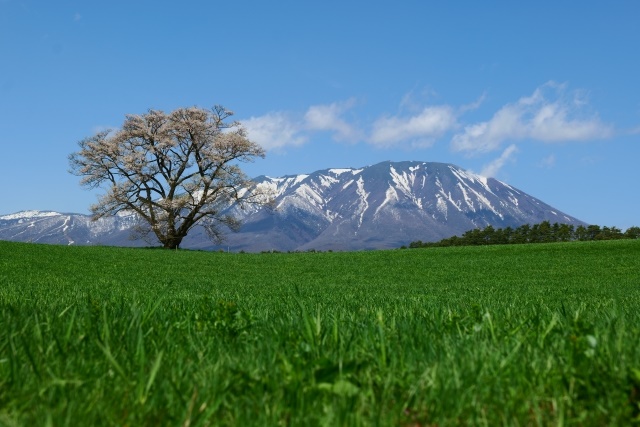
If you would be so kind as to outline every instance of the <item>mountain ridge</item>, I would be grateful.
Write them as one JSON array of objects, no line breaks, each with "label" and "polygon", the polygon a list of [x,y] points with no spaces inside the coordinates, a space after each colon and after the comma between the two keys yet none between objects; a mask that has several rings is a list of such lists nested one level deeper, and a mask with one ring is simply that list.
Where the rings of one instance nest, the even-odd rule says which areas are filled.
[{"label": "mountain ridge", "polygon": [[[396,248],[416,240],[435,241],[488,225],[501,228],[545,221],[581,225],[585,223],[501,181],[476,174],[449,163],[411,161],[395,162],[388,161],[360,168],[327,168],[310,173],[279,177],[259,176],[253,180],[258,186],[274,194],[276,208],[272,211],[255,205],[243,210],[235,206],[228,207],[228,213],[237,216],[244,224],[238,233],[227,232],[227,241],[221,245],[212,244],[202,229],[197,227],[184,239],[182,247],[198,249],[221,249],[239,251],[351,250]],[[40,215],[18,217],[19,213],[0,216],[0,239],[69,244],[102,244],[128,246],[143,246],[151,243],[129,240],[129,234],[136,220],[135,215],[124,213],[94,222],[86,215],[38,211]]]}]

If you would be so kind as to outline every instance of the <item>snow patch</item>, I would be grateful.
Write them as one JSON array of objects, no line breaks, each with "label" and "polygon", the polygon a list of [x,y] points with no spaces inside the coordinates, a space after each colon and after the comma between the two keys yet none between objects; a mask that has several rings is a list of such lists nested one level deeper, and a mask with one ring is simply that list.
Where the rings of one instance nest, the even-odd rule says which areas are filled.
[{"label": "snow patch", "polygon": [[272,197],[273,198],[280,196],[288,186],[280,186],[277,184],[285,181],[283,180],[279,182],[270,181],[272,182],[262,182],[256,185],[256,190],[264,194],[266,198]]},{"label": "snow patch", "polygon": [[486,191],[491,192],[489,193],[494,194],[488,185],[488,178],[483,176],[479,175],[466,171],[454,168],[453,166],[449,166],[449,168],[453,174],[457,177],[459,181],[470,181],[472,184],[477,182],[484,187]]},{"label": "snow patch", "polygon": [[130,217],[135,217],[137,214],[132,210],[123,210],[116,213],[115,216],[120,218],[124,218],[128,219]]},{"label": "snow patch", "polygon": [[335,169],[329,169],[329,172],[334,174],[336,175],[340,175],[348,172],[352,172],[354,170],[352,169],[343,169],[337,168]]},{"label": "snow patch", "polygon": [[323,198],[319,194],[306,184],[299,186],[295,191],[296,195],[300,196],[300,197],[311,205],[317,207],[323,206],[324,202]]},{"label": "snow patch", "polygon": [[0,220],[28,219],[46,217],[59,216],[63,214],[57,212],[47,211],[28,210],[2,216],[0,216]]},{"label": "snow patch", "polygon": [[451,193],[452,192],[445,192],[444,189],[441,189],[440,193],[442,197],[452,204],[458,211],[462,212],[461,205],[460,207],[461,203],[460,201],[456,201],[452,198]]},{"label": "snow patch", "polygon": [[521,192],[516,189],[508,184],[504,182],[497,180],[500,184],[513,191],[518,194],[521,194]]},{"label": "snow patch", "polygon": [[375,211],[374,216],[375,217],[382,208],[386,205],[391,202],[398,201],[399,199],[397,192],[390,184],[389,187],[386,191],[385,194],[385,198],[384,200]]},{"label": "snow patch", "polygon": [[293,185],[295,185],[305,180],[309,175],[301,174],[303,175],[300,175],[296,176],[294,180]]},{"label": "snow patch", "polygon": [[398,172],[391,165],[390,170],[393,181],[404,191],[411,194],[411,187],[415,184],[416,173],[407,174],[404,170],[401,176]]},{"label": "snow patch", "polygon": [[266,179],[276,184],[279,184],[287,180],[287,178],[285,177],[275,177],[277,178],[266,176]]},{"label": "snow patch", "polygon": [[436,195],[437,199],[436,209],[445,217],[445,221],[447,219],[448,209],[447,203],[446,202],[444,198],[443,198],[440,194]]},{"label": "snow patch", "polygon": [[63,233],[67,233],[65,232],[69,229],[69,225],[68,225],[71,219],[71,216],[66,216],[63,225]]},{"label": "snow patch", "polygon": [[476,197],[480,204],[482,204],[502,219],[503,219],[503,214],[501,213],[492,206],[490,202],[485,196],[470,188],[470,189],[476,196]]},{"label": "snow patch", "polygon": [[323,187],[330,187],[335,183],[339,182],[339,180],[330,176],[321,175],[320,178],[320,182]]},{"label": "snow patch", "polygon": [[356,214],[359,214],[359,219],[358,228],[362,227],[364,213],[365,213],[369,206],[367,199],[370,193],[367,193],[364,188],[364,181],[361,175],[357,182],[356,181],[357,187],[356,193],[360,196],[359,207],[358,205],[359,211],[356,212]]},{"label": "snow patch", "polygon": [[339,213],[337,212],[332,211],[328,209],[325,212],[325,217],[330,221],[328,222],[333,222],[335,219],[339,217]]},{"label": "snow patch", "polygon": [[404,194],[417,206],[422,210],[422,200],[415,195],[412,191],[411,187],[415,184],[416,174],[414,173],[408,174],[403,171],[402,175],[398,173],[394,167],[390,165],[390,173],[393,181],[398,189]]},{"label": "snow patch", "polygon": [[460,181],[456,185],[461,191],[465,200],[465,202],[471,211],[475,212],[476,210],[473,201],[469,196],[466,190]]}]

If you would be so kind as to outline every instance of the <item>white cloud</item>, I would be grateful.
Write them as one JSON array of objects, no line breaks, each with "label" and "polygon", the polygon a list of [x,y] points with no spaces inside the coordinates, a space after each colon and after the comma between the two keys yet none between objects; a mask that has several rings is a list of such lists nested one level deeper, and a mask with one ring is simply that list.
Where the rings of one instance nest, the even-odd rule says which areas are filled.
[{"label": "white cloud", "polygon": [[609,138],[613,132],[612,127],[604,123],[595,115],[581,114],[587,103],[583,93],[575,90],[569,97],[565,93],[565,86],[550,82],[535,90],[531,96],[521,98],[516,103],[504,105],[490,120],[466,126],[462,132],[452,136],[452,148],[457,151],[475,151],[486,152],[499,149],[505,141],[514,141],[529,139],[545,142],[581,141]]},{"label": "white cloud", "polygon": [[554,154],[552,154],[544,158],[538,163],[538,167],[546,169],[550,169],[554,167],[556,162],[556,158]]},{"label": "white cloud", "polygon": [[469,104],[462,105],[459,109],[460,113],[463,113],[468,111],[472,111],[477,109],[483,104],[486,99],[487,95],[486,91],[477,99],[473,102]]},{"label": "white cloud", "polygon": [[498,173],[500,169],[504,166],[506,162],[510,160],[514,154],[518,151],[516,144],[511,144],[504,150],[501,156],[484,166],[480,174],[480,175],[490,177],[495,177]]},{"label": "white cloud", "polygon": [[381,147],[390,147],[407,141],[416,146],[427,146],[432,145],[436,138],[440,137],[445,133],[453,129],[456,125],[457,121],[456,114],[451,107],[445,105],[441,106],[433,106],[424,108],[421,112],[415,115],[406,117],[395,116],[389,117],[383,117],[377,120],[373,123],[373,127],[369,142],[374,145]]},{"label": "white cloud", "polygon": [[635,135],[640,134],[640,126],[634,128],[627,132],[630,133],[628,134]]},{"label": "white cloud", "polygon": [[[549,82],[536,89],[532,94],[500,108],[488,121],[472,123],[460,130],[459,118],[469,111],[479,109],[485,101],[486,93],[472,103],[456,107],[447,104],[422,106],[416,103],[412,91],[402,99],[400,112],[394,115],[384,115],[360,128],[346,115],[357,105],[354,99],[326,104],[312,105],[304,112],[272,112],[242,121],[250,137],[268,150],[302,145],[313,139],[314,135],[320,133],[329,133],[333,140],[344,142],[364,142],[380,148],[403,146],[407,148],[430,147],[440,138],[452,133],[451,145],[454,151],[489,152],[501,149],[504,145],[517,143],[523,140],[535,140],[545,142],[580,141],[607,138],[613,134],[612,127],[602,122],[597,115],[584,113],[589,109],[586,94],[580,91],[567,92],[564,85]],[[499,170],[494,168],[488,165],[487,170]],[[505,150],[510,156],[514,151]]]},{"label": "white cloud", "polygon": [[419,113],[423,109],[425,104],[431,103],[430,100],[433,99],[438,98],[438,94],[433,90],[429,88],[416,89],[414,88],[405,94],[402,98],[399,105],[400,111],[411,113]]},{"label": "white cloud", "polygon": [[328,105],[316,105],[309,108],[304,116],[306,129],[313,131],[329,131],[334,133],[334,139],[340,141],[347,141],[354,142],[361,138],[361,133],[357,128],[340,117],[343,113],[354,106],[355,100],[352,99],[345,102],[335,103]]},{"label": "white cloud", "polygon": [[288,146],[298,146],[303,144],[307,141],[307,137],[303,132],[302,126],[285,113],[281,112],[273,112],[262,116],[256,117],[252,117],[241,122],[247,132],[249,138],[262,146],[266,150],[281,148]]},{"label": "white cloud", "polygon": [[341,115],[355,105],[355,100],[352,99],[344,102],[338,102],[326,105],[316,105],[309,107],[304,115],[285,112],[271,112],[264,115],[240,121],[247,131],[249,138],[253,140],[268,150],[282,148],[288,146],[299,146],[304,144],[311,138],[314,133],[323,132],[331,132],[333,140],[355,142],[362,138],[362,133],[357,127],[343,119]]}]

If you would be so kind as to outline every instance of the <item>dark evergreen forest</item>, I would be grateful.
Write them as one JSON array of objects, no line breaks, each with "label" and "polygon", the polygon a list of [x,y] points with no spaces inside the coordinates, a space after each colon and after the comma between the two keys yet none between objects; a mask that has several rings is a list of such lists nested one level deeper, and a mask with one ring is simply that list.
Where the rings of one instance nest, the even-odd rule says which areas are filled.
[{"label": "dark evergreen forest", "polygon": [[556,223],[552,224],[548,221],[544,221],[538,224],[525,224],[516,228],[509,227],[503,228],[495,228],[490,225],[482,229],[478,228],[468,231],[459,236],[453,236],[437,242],[423,242],[419,240],[410,243],[409,248],[488,245],[505,244],[546,243],[559,242],[627,239],[640,239],[640,227],[630,227],[625,232],[615,227],[593,225],[573,227],[573,225]]}]

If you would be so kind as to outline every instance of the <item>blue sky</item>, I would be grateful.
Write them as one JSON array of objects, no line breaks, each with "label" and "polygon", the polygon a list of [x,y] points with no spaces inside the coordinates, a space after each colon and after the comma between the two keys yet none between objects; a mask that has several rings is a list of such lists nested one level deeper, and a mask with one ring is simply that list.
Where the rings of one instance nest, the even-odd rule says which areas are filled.
[{"label": "blue sky", "polygon": [[332,167],[359,167],[393,159],[447,162],[500,179],[586,222],[623,228],[640,224],[640,54],[640,3],[636,1],[531,2],[331,1],[111,1],[107,2],[0,0],[0,214],[32,209],[86,213],[100,192],[81,189],[78,178],[69,174],[67,156],[77,148],[77,142],[101,129],[120,126],[125,115],[197,105],[205,108],[219,103],[234,111],[253,139],[267,148],[267,158],[244,167],[249,176],[299,174]]}]

